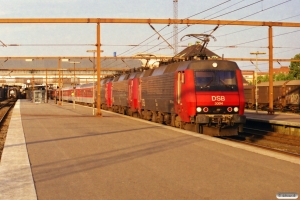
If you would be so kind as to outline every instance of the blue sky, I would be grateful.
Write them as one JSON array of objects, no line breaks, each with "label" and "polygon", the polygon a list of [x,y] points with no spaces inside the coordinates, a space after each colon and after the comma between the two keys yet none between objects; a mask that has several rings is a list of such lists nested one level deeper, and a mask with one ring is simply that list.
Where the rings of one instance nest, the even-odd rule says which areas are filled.
[{"label": "blue sky", "polygon": [[[173,18],[173,0],[154,0],[150,1],[142,0],[57,0],[48,1],[42,0],[0,0],[0,18]],[[0,40],[6,44],[22,44],[17,47],[0,47],[0,56],[89,56],[86,50],[93,49],[96,42],[96,24],[0,24]],[[194,16],[189,19],[204,19],[237,20],[266,21],[300,22],[299,0],[212,0],[208,1],[200,0],[178,0],[178,18],[182,19]],[[156,35],[149,25],[143,24],[101,24],[101,40],[103,56],[112,56],[114,51],[119,55],[129,56],[139,52],[146,52],[154,54],[173,55],[173,51]],[[212,34],[218,39],[209,43],[208,48],[220,55],[227,57],[251,57],[250,52],[255,51],[263,51],[268,53],[268,27],[231,26],[227,25],[218,29]],[[300,53],[300,28],[293,28],[273,27],[274,58],[292,58],[296,54]],[[215,25],[196,25],[186,28],[186,25],[179,25],[179,39],[187,34],[196,33],[208,33]],[[173,27],[172,25],[163,29],[160,34],[172,44],[173,40],[172,35]],[[251,70],[255,68],[250,62],[239,62],[240,69]],[[260,63],[259,67],[260,71],[268,71],[268,63]],[[181,42],[177,45],[184,46],[197,40],[189,39]],[[274,63],[274,67],[289,66],[288,62]],[[135,49],[128,45],[139,44],[144,41],[141,46]],[[159,30],[167,25],[154,25],[155,29]],[[229,48],[225,46],[239,46],[236,48]],[[155,35],[147,40],[151,35]],[[179,51],[184,48],[179,47]],[[267,57],[268,55],[259,57]]]}]

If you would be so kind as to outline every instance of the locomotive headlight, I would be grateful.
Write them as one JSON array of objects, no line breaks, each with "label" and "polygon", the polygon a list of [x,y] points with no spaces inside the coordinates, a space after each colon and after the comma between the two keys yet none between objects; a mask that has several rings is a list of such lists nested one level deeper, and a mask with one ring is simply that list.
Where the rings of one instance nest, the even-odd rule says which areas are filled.
[{"label": "locomotive headlight", "polygon": [[238,107],[234,107],[234,112],[238,112],[239,110],[239,108]]},{"label": "locomotive headlight", "polygon": [[212,65],[215,69],[218,65],[215,61]]},{"label": "locomotive headlight", "polygon": [[201,112],[202,111],[201,107],[197,107],[196,110],[197,112]]}]

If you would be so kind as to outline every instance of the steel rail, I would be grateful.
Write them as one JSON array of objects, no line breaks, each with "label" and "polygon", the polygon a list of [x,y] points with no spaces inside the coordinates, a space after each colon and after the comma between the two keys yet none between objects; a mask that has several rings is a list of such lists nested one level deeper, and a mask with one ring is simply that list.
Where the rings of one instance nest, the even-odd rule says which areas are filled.
[{"label": "steel rail", "polygon": [[2,103],[0,109],[3,110],[1,109],[7,108],[7,109],[4,114],[1,114],[0,117],[0,124],[2,127],[2,123],[3,121],[6,117],[11,109],[15,104],[16,100],[12,101],[11,100],[9,101],[5,104],[3,105]]},{"label": "steel rail", "polygon": [[300,154],[292,152],[282,150],[278,149],[276,149],[269,147],[265,146],[252,143],[248,142],[242,141],[235,139],[227,137],[218,137],[220,138],[235,142],[240,143],[241,143],[252,146],[258,147],[263,149],[267,149],[268,150],[277,152],[289,155],[296,156],[296,157],[300,157]]},{"label": "steel rail", "polygon": [[300,146],[300,137],[289,135],[282,134],[278,133],[271,132],[269,131],[256,129],[252,128],[244,127],[244,132],[249,134],[261,137],[264,139],[271,141],[279,142],[279,143],[291,145],[298,146]]},{"label": "steel rail", "polygon": [[[269,141],[275,143],[279,145],[288,145],[292,147],[299,148],[300,146],[300,137],[276,133],[264,130],[255,129],[246,127],[244,127],[244,130],[240,135],[236,136],[220,137],[220,138],[228,140],[258,147],[287,154],[295,156],[300,157],[299,153],[292,152],[288,150],[284,150],[281,148],[275,145],[271,145],[259,144],[252,142],[246,141],[248,136],[249,137],[256,135],[253,137],[262,137],[260,138],[251,138],[248,140],[254,139],[252,140]],[[241,138],[246,139],[244,140],[240,140]],[[294,150],[296,149],[291,149]]]}]

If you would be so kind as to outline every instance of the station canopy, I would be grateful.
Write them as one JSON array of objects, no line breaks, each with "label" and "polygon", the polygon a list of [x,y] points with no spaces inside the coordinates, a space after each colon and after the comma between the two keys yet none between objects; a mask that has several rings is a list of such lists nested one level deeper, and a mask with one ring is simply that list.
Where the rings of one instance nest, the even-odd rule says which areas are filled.
[{"label": "station canopy", "polygon": [[[97,68],[96,63],[97,59],[93,57],[67,57],[61,58],[60,67],[59,66],[59,57],[31,57],[27,58],[19,57],[4,57],[0,59],[0,84],[3,85],[7,84],[8,85],[20,85],[28,83],[28,80],[34,79],[36,84],[46,84],[46,76],[47,78],[47,82],[51,84],[56,84],[60,73],[63,78],[65,82],[70,82],[71,78],[75,76],[77,78],[83,80],[80,82],[89,82],[96,80],[95,76]],[[138,59],[120,59],[116,57],[107,59],[105,58],[101,58],[101,77],[106,77],[104,76],[118,74],[131,69],[138,68],[142,66],[142,61]]]}]

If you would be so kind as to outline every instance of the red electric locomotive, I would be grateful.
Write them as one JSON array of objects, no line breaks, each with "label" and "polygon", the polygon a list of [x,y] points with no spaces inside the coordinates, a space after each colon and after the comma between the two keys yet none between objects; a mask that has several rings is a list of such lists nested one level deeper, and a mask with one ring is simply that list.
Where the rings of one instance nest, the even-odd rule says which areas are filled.
[{"label": "red electric locomotive", "polygon": [[102,80],[103,93],[105,92],[102,104],[102,108],[125,114],[138,116],[144,119],[177,127],[215,136],[234,135],[238,134],[238,128],[242,126],[245,122],[244,109],[244,99],[242,77],[241,72],[235,62],[219,60],[200,60],[196,61],[187,61],[174,63],[157,68],[129,74],[124,74],[113,79]]},{"label": "red electric locomotive", "polygon": [[244,113],[245,100],[244,96],[242,76],[241,71],[235,62],[220,60],[208,60],[208,56],[213,57],[217,55],[205,48],[211,35],[198,34],[195,36],[203,38],[204,43],[191,46],[186,49],[172,59],[178,61],[152,69],[144,70],[141,72],[133,72],[129,74],[123,74],[119,76],[102,80],[102,108],[133,116],[137,116],[143,119],[165,124],[214,136],[222,136],[237,135],[241,129],[246,120]]},{"label": "red electric locomotive", "polygon": [[[224,136],[237,135],[241,129],[246,120],[244,113],[245,100],[244,96],[242,76],[241,71],[235,62],[216,59],[208,59],[208,54],[216,56],[202,45],[198,44],[190,47],[173,58],[173,62],[161,66],[157,68],[139,71],[139,70],[130,73],[108,78],[101,80],[101,108],[159,123],[163,123],[172,126],[214,136]],[[75,98],[78,101],[86,101],[86,99]],[[203,35],[207,38],[211,35]],[[183,59],[186,61],[178,61]]]}]

